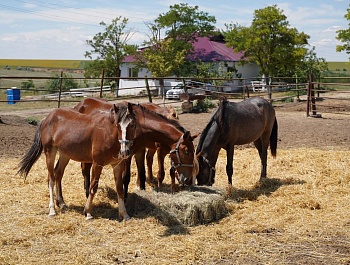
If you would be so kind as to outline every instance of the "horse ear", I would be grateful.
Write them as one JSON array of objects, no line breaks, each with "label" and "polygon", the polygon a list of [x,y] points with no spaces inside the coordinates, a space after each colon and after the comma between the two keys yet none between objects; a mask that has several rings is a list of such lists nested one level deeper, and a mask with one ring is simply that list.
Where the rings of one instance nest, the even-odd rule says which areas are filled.
[{"label": "horse ear", "polygon": [[114,111],[116,114],[119,110],[119,108],[114,104],[113,103],[113,108],[111,110],[112,113]]},{"label": "horse ear", "polygon": [[191,137],[190,132],[191,131],[186,131],[184,134],[183,139],[185,140]]},{"label": "horse ear", "polygon": [[118,112],[119,110],[119,108],[114,104],[113,103],[113,108],[110,109],[110,121],[113,123],[116,121],[115,116]]},{"label": "horse ear", "polygon": [[133,113],[132,103],[128,102],[127,106],[128,110],[128,113],[131,114]]},{"label": "horse ear", "polygon": [[195,135],[192,135],[192,141],[198,137],[201,133],[199,133]]}]

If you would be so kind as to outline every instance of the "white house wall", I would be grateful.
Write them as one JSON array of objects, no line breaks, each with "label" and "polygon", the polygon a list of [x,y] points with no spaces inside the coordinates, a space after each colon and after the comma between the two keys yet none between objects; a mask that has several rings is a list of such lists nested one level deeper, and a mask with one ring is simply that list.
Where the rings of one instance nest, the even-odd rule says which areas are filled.
[{"label": "white house wall", "polygon": [[[144,79],[135,80],[127,79],[121,79],[119,85],[119,89],[118,94],[119,96],[128,95],[138,95],[146,92],[146,85]],[[242,66],[237,64],[236,62],[235,66],[237,70],[237,74],[241,74],[241,78],[246,79],[257,77],[259,74],[259,66],[254,63],[247,63]],[[151,79],[152,77],[151,73],[146,69],[141,69],[138,74],[138,77],[144,78],[145,77],[149,77],[148,82],[151,90],[157,90],[159,95],[161,93],[158,80]],[[123,63],[121,66],[121,77],[128,77],[130,67],[134,67],[134,65],[130,63]],[[164,81],[165,85],[165,90],[167,90],[181,82],[181,81],[173,79],[168,79]],[[250,80],[248,80],[244,83],[250,83]],[[236,84],[232,84],[235,86],[240,84]]]}]

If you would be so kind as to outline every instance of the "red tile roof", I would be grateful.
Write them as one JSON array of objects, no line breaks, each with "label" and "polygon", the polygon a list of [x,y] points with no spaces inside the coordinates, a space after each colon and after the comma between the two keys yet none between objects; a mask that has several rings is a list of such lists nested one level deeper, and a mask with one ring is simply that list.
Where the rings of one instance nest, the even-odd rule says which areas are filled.
[{"label": "red tile roof", "polygon": [[[237,53],[231,48],[227,47],[225,43],[221,41],[216,41],[212,40],[208,37],[198,37],[196,42],[193,44],[194,48],[194,53],[188,57],[191,60],[196,60],[198,59],[204,62],[229,61],[239,61],[244,53],[242,52]],[[134,61],[133,56],[126,56],[123,61],[125,63],[130,63]]]},{"label": "red tile roof", "polygon": [[242,52],[237,53],[231,48],[227,47],[224,42],[214,41],[207,37],[198,37],[197,42],[193,43],[194,49],[194,54],[189,57],[192,59],[199,59],[204,62],[223,61],[239,61],[244,53]]}]

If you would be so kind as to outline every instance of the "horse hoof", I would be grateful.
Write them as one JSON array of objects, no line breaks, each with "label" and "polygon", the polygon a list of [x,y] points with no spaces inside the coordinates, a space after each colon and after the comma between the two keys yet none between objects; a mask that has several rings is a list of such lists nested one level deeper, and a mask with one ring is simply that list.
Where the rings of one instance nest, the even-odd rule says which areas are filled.
[{"label": "horse hoof", "polygon": [[87,213],[86,216],[86,221],[92,220],[93,218],[93,216],[89,213]]},{"label": "horse hoof", "polygon": [[67,205],[65,204],[64,204],[60,205],[61,212],[62,211],[64,211],[68,209]]},{"label": "horse hoof", "polygon": [[127,221],[131,219],[129,215],[127,214],[126,213],[123,219],[123,221]]},{"label": "horse hoof", "polygon": [[54,211],[50,211],[48,215],[48,217],[54,217],[56,214],[56,212]]}]

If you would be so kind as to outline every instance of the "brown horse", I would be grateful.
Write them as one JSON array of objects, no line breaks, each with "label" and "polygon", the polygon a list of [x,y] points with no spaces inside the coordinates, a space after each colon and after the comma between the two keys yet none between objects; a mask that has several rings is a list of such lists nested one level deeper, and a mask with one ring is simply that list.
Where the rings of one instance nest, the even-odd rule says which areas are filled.
[{"label": "brown horse", "polygon": [[[147,158],[148,172],[148,177],[147,181],[150,183],[153,182],[153,173],[152,171],[153,157],[156,151],[158,152],[158,164],[159,168],[158,175],[158,187],[160,187],[164,179],[165,174],[164,165],[164,158],[169,153],[169,149],[165,145],[162,149],[161,146],[153,142],[143,146],[148,148]],[[96,98],[88,98],[81,101],[74,109],[85,114],[95,114],[110,109],[111,104],[102,99]],[[145,181],[146,181],[144,160],[145,156],[145,148],[140,148],[136,153],[136,148],[134,154],[138,170],[137,186],[141,189],[145,189]],[[178,117],[176,111],[172,108],[162,108],[156,104],[152,103],[142,103],[141,106],[145,107],[149,110],[153,110],[158,113],[173,119]],[[131,157],[125,161],[126,165],[123,178],[124,180],[124,195],[126,198],[128,191],[128,186],[130,182],[130,171]],[[82,163],[82,172],[84,179],[85,187],[89,187],[90,175],[90,169],[91,165],[87,163]],[[182,184],[192,184],[194,178],[190,179],[183,179],[179,178]],[[176,175],[177,177],[175,170],[172,170],[171,175]],[[172,191],[174,191],[174,184],[172,184]],[[176,125],[180,127],[178,123]]]},{"label": "brown horse", "polygon": [[[157,176],[158,183],[157,185],[159,189],[165,177],[164,165],[164,161],[166,154],[164,151],[163,153],[159,144],[155,143],[155,147],[153,148],[149,147],[146,154],[147,168],[147,176],[146,181],[151,184],[153,181],[153,173],[152,168],[154,155],[157,151],[158,163],[159,168]],[[179,118],[176,111],[172,106],[168,107],[161,107],[155,103],[147,102],[145,103],[141,103],[142,106],[146,107],[146,108],[162,115],[169,119],[173,119],[178,120]],[[139,171],[144,167],[144,157],[141,151],[140,154],[135,156],[136,163]],[[140,183],[140,179],[138,179],[138,187],[145,190],[145,183]],[[130,178],[130,172],[124,174]],[[131,162],[131,159],[127,159],[126,163]]]},{"label": "brown horse", "polygon": [[[18,173],[26,177],[33,165],[37,161],[43,150],[45,154],[48,173],[48,183],[50,196],[49,211],[49,216],[55,215],[54,202],[53,196],[54,192],[54,184],[56,184],[56,202],[58,206],[62,208],[66,207],[62,194],[61,181],[63,176],[64,170],[70,159],[81,162],[92,163],[92,179],[84,211],[87,219],[92,218],[91,214],[93,197],[97,190],[99,178],[103,167],[108,164],[112,165],[113,169],[118,197],[119,211],[120,216],[124,219],[129,219],[124,203],[124,197],[122,175],[126,163],[122,161],[132,154],[132,144],[136,135],[136,122],[131,103],[126,106],[116,106],[108,112],[99,115],[91,116],[82,114],[70,109],[55,109],[44,119],[38,125],[32,146],[20,161]],[[54,168],[55,158],[59,150],[59,159]]]},{"label": "brown horse", "polygon": [[226,172],[228,177],[228,182],[232,185],[234,146],[246,144],[253,142],[258,151],[261,161],[261,169],[260,180],[266,178],[267,170],[267,151],[270,144],[271,156],[276,157],[278,137],[278,126],[274,108],[267,100],[259,97],[253,97],[237,103],[233,102],[228,102],[226,99],[222,100],[218,108],[207,125],[202,132],[196,152],[199,161],[199,173],[197,176],[198,185],[212,185],[215,180],[215,166],[220,151],[222,147],[226,150],[227,156]]}]

